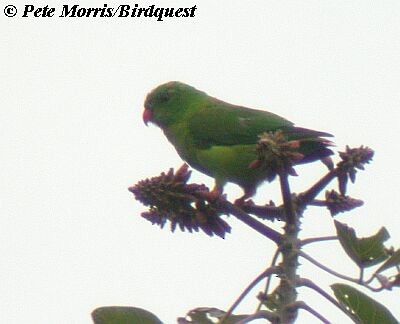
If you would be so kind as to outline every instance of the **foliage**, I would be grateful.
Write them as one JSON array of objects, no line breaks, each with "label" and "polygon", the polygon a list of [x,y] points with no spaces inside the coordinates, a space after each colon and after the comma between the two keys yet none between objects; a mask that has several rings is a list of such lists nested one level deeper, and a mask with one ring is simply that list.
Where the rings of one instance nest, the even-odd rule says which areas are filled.
[{"label": "foliage", "polygon": [[[190,311],[185,316],[178,319],[179,324],[194,323],[247,323],[253,320],[262,318],[272,323],[295,323],[299,311],[307,311],[324,323],[331,323],[319,310],[313,309],[304,301],[298,299],[298,287],[302,286],[312,289],[328,302],[333,304],[356,323],[399,323],[387,308],[362,292],[347,284],[335,283],[331,285],[333,293],[325,291],[309,278],[299,276],[296,269],[301,259],[307,260],[318,268],[352,284],[374,292],[400,287],[400,250],[386,247],[384,243],[389,237],[388,231],[383,227],[372,236],[359,238],[353,228],[334,219],[336,235],[302,239],[298,238],[300,230],[299,221],[308,206],[317,206],[327,209],[332,217],[363,205],[363,201],[346,195],[348,181],[355,182],[357,172],[372,160],[373,152],[369,147],[347,148],[339,154],[341,161],[334,166],[331,160],[324,160],[329,170],[325,175],[303,192],[293,193],[290,188],[289,177],[297,174],[293,167],[304,157],[297,150],[300,145],[298,141],[288,141],[282,132],[278,132],[261,134],[257,148],[258,158],[248,167],[265,169],[265,177],[270,180],[278,176],[282,194],[282,201],[280,205],[272,201],[262,206],[255,205],[252,201],[231,203],[219,192],[211,191],[204,185],[189,183],[190,172],[185,164],[176,171],[172,169],[158,176],[143,180],[129,188],[135,198],[149,208],[141,216],[162,228],[169,222],[172,232],[179,228],[183,231],[196,232],[201,230],[210,236],[215,235],[224,238],[230,231],[230,225],[221,217],[229,215],[237,218],[276,244],[276,252],[269,267],[253,280],[226,312],[215,308],[197,308]],[[359,276],[353,279],[320,262],[303,251],[303,246],[327,240],[336,240],[359,269]],[[93,311],[94,324],[118,323],[159,323],[159,319],[149,312],[135,308],[120,308],[106,307]],[[233,315],[236,307],[261,280],[266,280],[266,289],[258,294],[258,310],[252,314]],[[285,224],[282,232],[278,232],[269,227],[265,221],[282,220]],[[324,190],[334,179],[338,180],[338,190]],[[272,279],[275,275],[280,279],[271,292]],[[365,269],[371,271],[370,277],[365,279]]]}]

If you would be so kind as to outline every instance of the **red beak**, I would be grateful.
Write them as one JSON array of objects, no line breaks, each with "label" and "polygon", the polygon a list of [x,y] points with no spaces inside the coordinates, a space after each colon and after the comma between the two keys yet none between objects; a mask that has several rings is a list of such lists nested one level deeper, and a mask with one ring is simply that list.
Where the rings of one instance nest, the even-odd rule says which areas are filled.
[{"label": "red beak", "polygon": [[146,126],[148,125],[149,121],[151,121],[152,113],[149,109],[145,109],[143,113],[143,120]]}]

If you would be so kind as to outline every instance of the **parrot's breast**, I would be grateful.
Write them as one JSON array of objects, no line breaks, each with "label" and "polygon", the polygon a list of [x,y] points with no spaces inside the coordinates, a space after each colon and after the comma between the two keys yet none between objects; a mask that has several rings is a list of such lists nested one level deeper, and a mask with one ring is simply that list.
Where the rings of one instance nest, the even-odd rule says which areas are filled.
[{"label": "parrot's breast", "polygon": [[217,182],[223,184],[230,182],[235,183],[244,188],[255,186],[262,181],[264,177],[261,171],[249,168],[249,165],[257,158],[255,144],[249,145],[234,145],[228,146],[220,145],[216,145],[206,149],[198,147],[189,130],[184,123],[177,124],[164,130],[165,135],[174,146],[180,157],[192,167],[205,174],[216,179]]}]

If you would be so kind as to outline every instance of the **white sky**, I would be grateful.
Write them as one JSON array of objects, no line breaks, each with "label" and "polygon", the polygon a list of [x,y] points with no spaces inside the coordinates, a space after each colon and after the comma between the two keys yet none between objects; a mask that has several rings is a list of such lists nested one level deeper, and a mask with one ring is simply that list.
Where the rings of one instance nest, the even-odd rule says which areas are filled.
[{"label": "white sky", "polygon": [[[0,158],[0,256],[0,323],[91,324],[90,313],[95,307],[106,305],[130,305],[150,309],[168,324],[198,306],[212,306],[227,309],[249,282],[264,269],[273,252],[273,244],[234,219],[228,219],[234,229],[226,239],[210,238],[204,234],[170,233],[168,229],[161,230],[140,217],[140,212],[145,210],[128,191],[127,187],[146,177],[156,175],[182,163],[172,147],[157,128],[144,126],[141,117],[144,98],[153,87],[170,79],[183,81],[226,101],[251,107],[268,109],[293,121],[298,125],[334,133],[338,151],[348,144],[352,146],[367,145],[376,150],[374,161],[349,189],[349,194],[365,201],[364,207],[336,218],[355,227],[360,235],[371,235],[385,224],[392,236],[389,244],[400,246],[400,226],[398,208],[399,161],[400,53],[400,2],[396,1],[169,1],[168,6],[197,6],[196,17],[158,22],[154,19],[118,19],[6,18],[0,10],[1,57]],[[347,274],[356,275],[356,268],[336,244],[322,243],[306,250]],[[325,210],[309,209],[304,220],[302,237],[333,234],[332,220]],[[336,323],[351,323],[348,319],[314,294],[302,288],[300,297]],[[293,180],[293,189],[304,190],[325,171],[321,165],[298,167],[299,178]],[[372,295],[400,317],[399,290]],[[325,288],[339,280],[321,273],[304,261],[300,273],[321,282]],[[277,198],[277,183],[260,188],[256,201],[261,202]],[[254,311],[259,286],[237,311]],[[212,185],[212,180],[194,171],[192,180]],[[318,323],[315,319],[301,312],[298,323]],[[241,193],[234,185],[226,187],[232,199]],[[143,2],[139,5],[166,5],[165,1]],[[85,1],[84,6],[102,6],[103,2]],[[9,3],[21,9],[25,3],[15,0]],[[61,3],[52,2],[59,10]]]}]

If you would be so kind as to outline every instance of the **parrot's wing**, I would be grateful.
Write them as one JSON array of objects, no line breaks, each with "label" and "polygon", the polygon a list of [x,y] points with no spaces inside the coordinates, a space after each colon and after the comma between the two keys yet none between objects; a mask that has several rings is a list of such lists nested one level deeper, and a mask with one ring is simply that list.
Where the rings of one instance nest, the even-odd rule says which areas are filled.
[{"label": "parrot's wing", "polygon": [[223,102],[219,104],[216,102],[196,110],[188,116],[188,127],[195,145],[199,148],[205,149],[214,146],[224,146],[253,144],[257,143],[259,135],[265,132],[273,131],[280,129],[292,139],[301,138],[314,138],[320,136],[332,136],[329,134],[296,127],[289,121],[275,114],[269,112],[231,105]]}]

